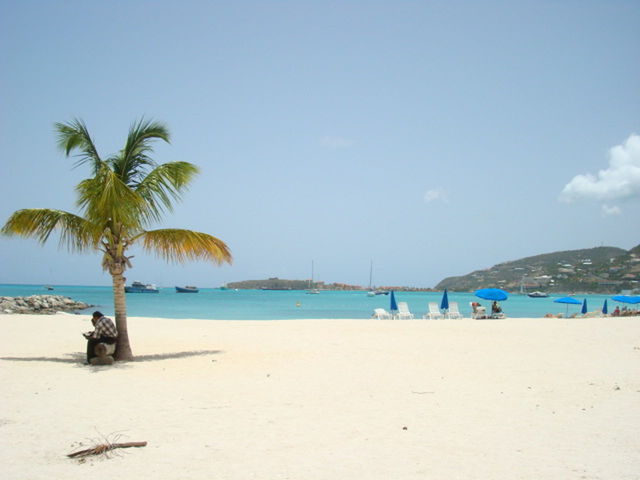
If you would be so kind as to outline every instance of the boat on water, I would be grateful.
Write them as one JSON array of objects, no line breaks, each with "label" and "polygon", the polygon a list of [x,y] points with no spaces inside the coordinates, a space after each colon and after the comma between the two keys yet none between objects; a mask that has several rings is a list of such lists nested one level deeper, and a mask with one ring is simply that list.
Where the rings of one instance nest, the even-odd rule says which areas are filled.
[{"label": "boat on water", "polygon": [[176,286],[175,288],[177,293],[198,293],[199,289],[195,286],[188,286],[180,287]]},{"label": "boat on water", "polygon": [[526,286],[525,283],[526,276],[524,276],[521,281],[520,288],[520,294],[522,295],[526,295],[531,298],[547,298],[550,296],[545,292],[539,291],[527,292]]},{"label": "boat on water", "polygon": [[367,293],[368,298],[369,297],[373,297],[379,295],[388,295],[389,291],[382,290],[376,289],[372,287],[372,271],[373,265],[371,260],[370,267],[370,272],[369,285]]},{"label": "boat on water", "polygon": [[548,298],[549,296],[550,295],[545,292],[537,291],[533,291],[535,292],[528,293],[528,296],[532,298]]},{"label": "boat on water", "polygon": [[158,293],[159,291],[157,287],[153,284],[147,284],[138,281],[134,281],[130,286],[125,286],[125,293]]},{"label": "boat on water", "polygon": [[370,263],[370,268],[369,285],[367,295],[369,297],[373,297],[377,294],[376,293],[372,288],[372,267],[373,269],[372,259]]},{"label": "boat on water", "polygon": [[308,289],[306,290],[306,294],[319,294],[320,290],[316,288],[313,287],[314,283],[313,279],[314,275],[314,263],[312,260],[311,271],[311,277],[309,281]]}]

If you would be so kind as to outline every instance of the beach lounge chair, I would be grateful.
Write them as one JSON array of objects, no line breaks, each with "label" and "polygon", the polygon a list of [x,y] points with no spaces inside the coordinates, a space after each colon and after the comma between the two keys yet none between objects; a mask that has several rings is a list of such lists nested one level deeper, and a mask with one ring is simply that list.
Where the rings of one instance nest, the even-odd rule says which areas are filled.
[{"label": "beach lounge chair", "polygon": [[394,316],[398,319],[412,319],[415,317],[414,316],[410,311],[406,302],[398,302],[398,311],[396,315]]},{"label": "beach lounge chair", "polygon": [[470,302],[470,305],[472,309],[472,314],[471,312],[472,319],[484,319],[488,318],[486,314],[486,309],[480,305],[476,302]]},{"label": "beach lounge chair", "polygon": [[422,317],[425,319],[434,320],[439,319],[443,319],[444,317],[442,313],[440,311],[437,303],[435,302],[429,302],[428,305],[428,312]]},{"label": "beach lounge chair", "polygon": [[387,319],[387,320],[392,318],[391,314],[384,309],[382,308],[375,308],[372,317],[373,318],[381,320],[383,319]]},{"label": "beach lounge chair", "polygon": [[462,315],[459,310],[458,303],[456,302],[450,302],[449,305],[449,309],[445,316],[446,318],[451,319],[463,319]]}]

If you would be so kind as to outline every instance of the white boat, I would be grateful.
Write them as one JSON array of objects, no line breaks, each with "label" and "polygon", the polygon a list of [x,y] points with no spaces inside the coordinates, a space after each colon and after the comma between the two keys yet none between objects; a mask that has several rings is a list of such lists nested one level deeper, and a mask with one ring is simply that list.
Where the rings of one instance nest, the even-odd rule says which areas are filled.
[{"label": "white boat", "polygon": [[370,269],[370,276],[368,289],[367,294],[368,297],[373,297],[379,295],[388,295],[390,291],[379,290],[374,287],[372,287],[372,262],[371,260]]},{"label": "white boat", "polygon": [[125,293],[158,293],[159,291],[157,287],[153,284],[146,284],[138,281],[134,281],[130,286],[125,286]]},{"label": "white boat", "polygon": [[314,263],[312,260],[311,273],[311,278],[309,281],[309,287],[306,291],[306,294],[319,294],[320,290],[316,288],[312,288],[314,284],[313,282],[314,272]]},{"label": "white boat", "polygon": [[548,296],[550,295],[545,292],[537,291],[533,291],[535,292],[528,293],[528,296],[532,298],[545,298],[550,297]]},{"label": "white boat", "polygon": [[374,290],[372,288],[372,261],[371,259],[370,266],[370,270],[369,283],[367,295],[369,297],[374,297],[376,294]]},{"label": "white boat", "polygon": [[546,298],[550,296],[545,292],[537,291],[530,292],[527,292],[525,284],[525,280],[526,276],[522,278],[520,286],[520,294],[529,296],[531,298]]}]

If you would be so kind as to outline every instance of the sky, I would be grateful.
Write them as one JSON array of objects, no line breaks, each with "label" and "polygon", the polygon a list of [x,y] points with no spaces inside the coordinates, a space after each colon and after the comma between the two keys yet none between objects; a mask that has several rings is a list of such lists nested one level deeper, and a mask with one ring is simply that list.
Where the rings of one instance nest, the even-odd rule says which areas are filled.
[{"label": "sky", "polygon": [[[77,213],[74,187],[91,173],[57,150],[53,123],[84,119],[103,158],[122,149],[130,124],[142,117],[165,122],[171,133],[171,144],[155,143],[154,159],[159,162],[190,161],[202,170],[182,199],[154,228],[186,228],[212,234],[229,244],[235,262],[221,267],[203,263],[171,264],[135,248],[128,278],[168,286],[189,284],[212,288],[233,281],[270,278],[307,279],[314,265],[314,280],[367,285],[373,263],[373,284],[433,287],[442,279],[532,255],[604,245],[630,249],[640,241],[640,1],[191,1],[0,1],[0,223],[21,208],[55,208]],[[55,238],[43,246],[31,239],[0,237],[0,283],[111,285],[110,276],[101,270],[99,253],[73,254],[59,248]]]}]

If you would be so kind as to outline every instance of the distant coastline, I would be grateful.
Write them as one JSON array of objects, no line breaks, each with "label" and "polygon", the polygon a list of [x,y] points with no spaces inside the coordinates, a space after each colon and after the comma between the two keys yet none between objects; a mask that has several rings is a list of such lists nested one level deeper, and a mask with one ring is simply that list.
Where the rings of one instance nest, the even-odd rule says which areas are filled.
[{"label": "distant coastline", "polygon": [[[249,280],[229,283],[222,287],[227,289],[250,290],[303,290],[311,288],[328,291],[365,291],[369,289],[368,287],[343,283],[326,283],[321,281],[301,280],[291,280],[274,277],[262,280]],[[380,290],[388,290],[412,292],[431,292],[436,291],[432,288],[415,287],[401,286],[375,286]]]}]

